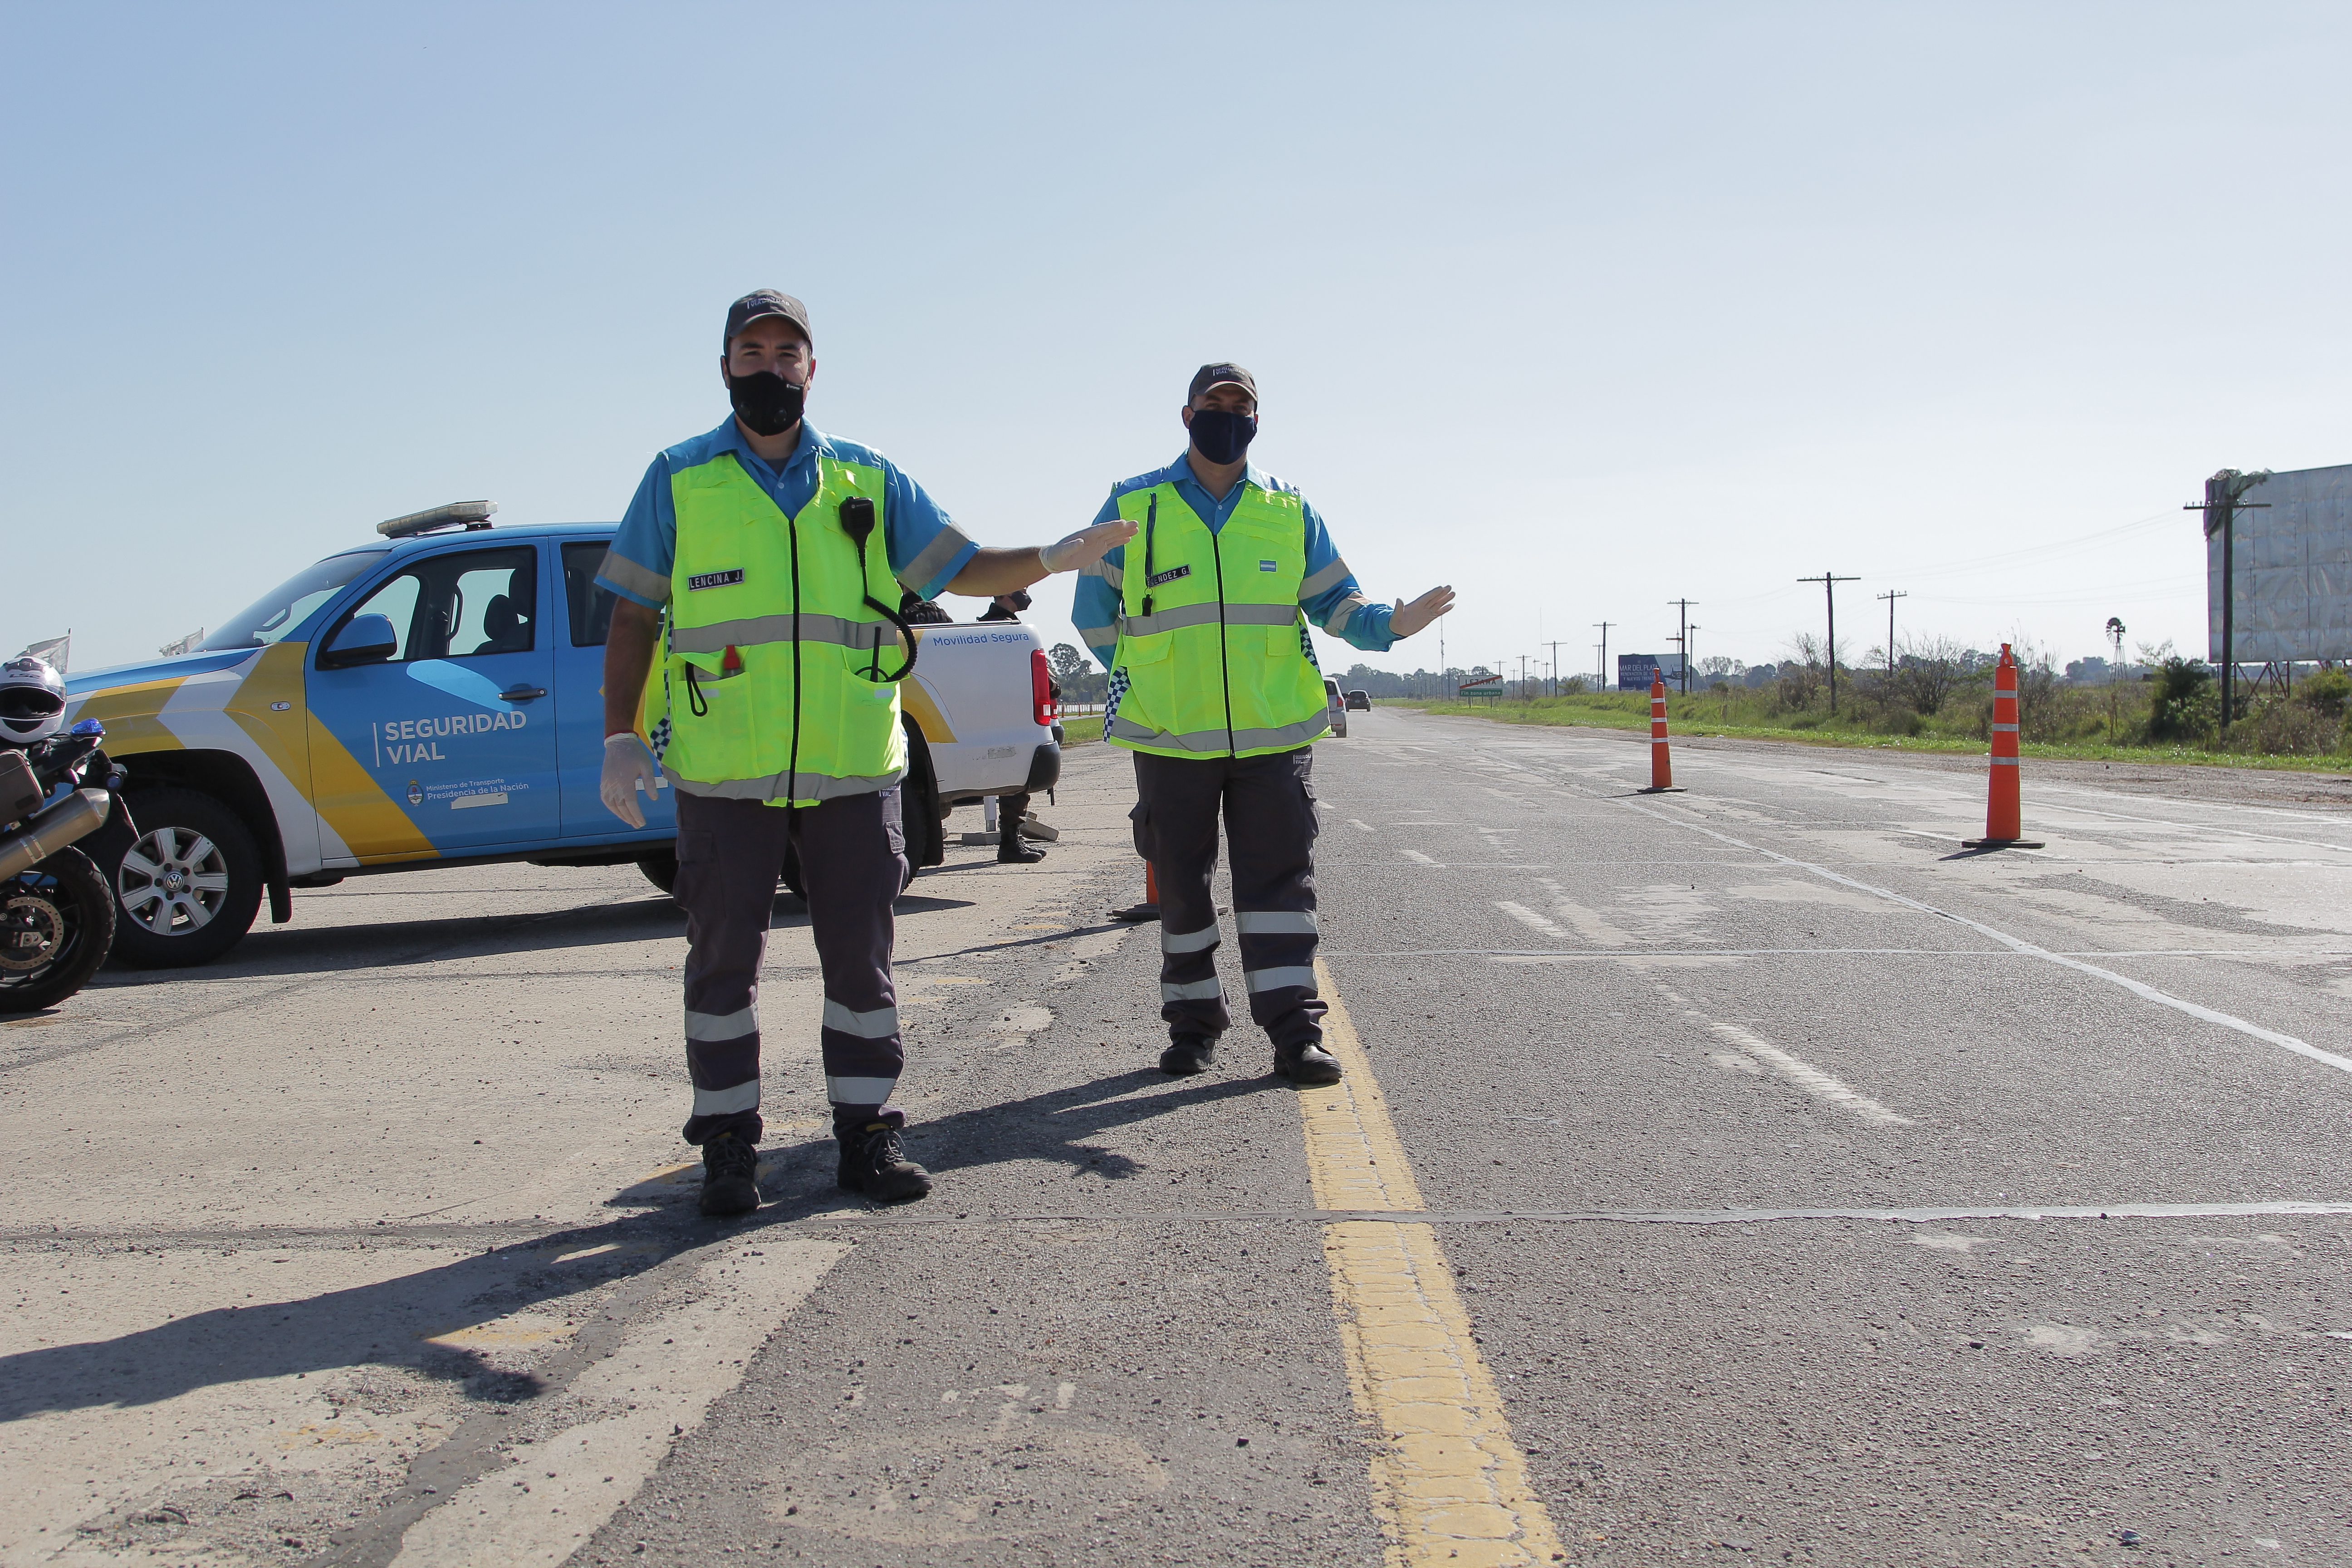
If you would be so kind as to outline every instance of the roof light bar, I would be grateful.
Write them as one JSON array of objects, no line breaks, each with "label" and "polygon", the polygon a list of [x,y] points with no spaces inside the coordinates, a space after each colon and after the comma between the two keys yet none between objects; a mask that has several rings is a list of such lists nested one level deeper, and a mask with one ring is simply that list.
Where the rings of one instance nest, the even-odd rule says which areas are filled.
[{"label": "roof light bar", "polygon": [[496,502],[488,500],[450,502],[436,508],[383,521],[377,524],[377,532],[390,539],[405,539],[446,528],[462,526],[469,530],[491,528],[488,519],[498,509]]}]

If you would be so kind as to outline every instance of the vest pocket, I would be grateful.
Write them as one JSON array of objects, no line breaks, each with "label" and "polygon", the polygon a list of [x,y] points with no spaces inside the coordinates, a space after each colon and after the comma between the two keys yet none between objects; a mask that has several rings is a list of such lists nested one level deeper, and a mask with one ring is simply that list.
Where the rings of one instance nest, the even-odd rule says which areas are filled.
[{"label": "vest pocket", "polygon": [[1123,636],[1116,651],[1115,664],[1132,667],[1156,663],[1170,657],[1176,634],[1172,632],[1160,632],[1142,636]]},{"label": "vest pocket", "polygon": [[1266,649],[1269,658],[1305,658],[1302,629],[1297,626],[1266,627]]}]

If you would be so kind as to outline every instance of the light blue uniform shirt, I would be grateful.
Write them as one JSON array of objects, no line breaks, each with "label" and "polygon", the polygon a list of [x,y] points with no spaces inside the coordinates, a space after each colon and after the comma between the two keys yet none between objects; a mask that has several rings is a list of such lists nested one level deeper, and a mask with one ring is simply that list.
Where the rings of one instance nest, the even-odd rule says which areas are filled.
[{"label": "light blue uniform shirt", "polygon": [[[1391,606],[1369,602],[1330,541],[1319,513],[1301,499],[1306,531],[1306,572],[1298,598],[1309,622],[1362,650],[1385,652],[1397,639],[1390,630]],[[1212,497],[1192,470],[1184,454],[1169,467],[1118,482],[1094,521],[1097,523],[1117,521],[1121,496],[1169,483],[1213,531],[1218,531],[1238,504],[1245,487],[1297,494],[1296,489],[1248,464],[1242,478],[1222,500]],[[1079,573],[1071,618],[1094,656],[1108,668],[1114,662],[1126,545],[1113,547],[1097,565]]]},{"label": "light blue uniform shirt", "polygon": [[796,516],[818,490],[818,453],[880,469],[885,477],[883,516],[888,562],[900,584],[927,599],[944,588],[978,550],[921,487],[873,449],[823,434],[803,421],[798,446],[779,472],[751,450],[731,416],[719,427],[659,453],[646,470],[596,579],[598,584],[639,605],[658,609],[669,600],[677,528],[671,483],[672,473],[708,462],[728,450],[787,516]]}]

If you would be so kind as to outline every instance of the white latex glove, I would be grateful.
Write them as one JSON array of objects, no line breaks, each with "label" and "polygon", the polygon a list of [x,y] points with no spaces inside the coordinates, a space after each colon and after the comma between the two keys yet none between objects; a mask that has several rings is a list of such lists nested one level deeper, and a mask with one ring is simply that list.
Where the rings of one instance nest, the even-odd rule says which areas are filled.
[{"label": "white latex glove", "polygon": [[1432,590],[1408,604],[1400,597],[1393,605],[1390,628],[1393,635],[1400,637],[1412,636],[1448,612],[1453,606],[1455,595],[1450,585],[1444,585]]},{"label": "white latex glove", "polygon": [[1041,563],[1049,574],[1083,569],[1098,562],[1108,550],[1135,537],[1139,525],[1125,520],[1118,520],[1084,529],[1040,550]]},{"label": "white latex glove", "polygon": [[661,772],[646,742],[633,731],[620,731],[605,738],[599,795],[604,806],[633,828],[644,828],[646,820],[635,795],[642,789],[649,798],[661,784]]}]

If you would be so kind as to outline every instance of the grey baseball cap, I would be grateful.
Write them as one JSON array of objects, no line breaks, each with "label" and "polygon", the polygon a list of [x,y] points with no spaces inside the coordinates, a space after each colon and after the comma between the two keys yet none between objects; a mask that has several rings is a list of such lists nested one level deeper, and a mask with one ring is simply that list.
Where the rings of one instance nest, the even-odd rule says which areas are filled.
[{"label": "grey baseball cap", "polygon": [[805,306],[798,299],[773,289],[760,289],[746,295],[735,301],[729,310],[722,342],[722,353],[726,351],[735,338],[755,321],[769,317],[782,318],[794,324],[813,347],[814,340]]},{"label": "grey baseball cap", "polygon": [[1194,402],[1205,392],[1220,384],[1232,384],[1243,388],[1255,401],[1258,395],[1254,377],[1246,369],[1229,362],[1217,362],[1202,366],[1192,377],[1187,395],[1187,404]]}]

